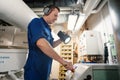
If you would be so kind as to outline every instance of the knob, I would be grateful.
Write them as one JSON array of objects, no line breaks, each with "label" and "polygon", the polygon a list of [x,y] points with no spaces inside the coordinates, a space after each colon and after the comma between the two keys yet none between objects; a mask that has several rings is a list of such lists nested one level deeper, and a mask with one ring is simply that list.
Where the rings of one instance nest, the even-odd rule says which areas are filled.
[{"label": "knob", "polygon": [[92,79],[92,76],[91,75],[87,75],[87,78],[85,79],[90,80]]}]

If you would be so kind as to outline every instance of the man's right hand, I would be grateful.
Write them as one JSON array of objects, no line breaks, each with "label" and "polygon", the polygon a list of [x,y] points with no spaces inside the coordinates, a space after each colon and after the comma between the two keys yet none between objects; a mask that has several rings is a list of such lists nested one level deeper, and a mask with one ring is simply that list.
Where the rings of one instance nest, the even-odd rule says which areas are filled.
[{"label": "man's right hand", "polygon": [[65,61],[63,65],[67,70],[71,70],[73,73],[75,69],[74,68],[72,64],[72,62],[69,62]]}]

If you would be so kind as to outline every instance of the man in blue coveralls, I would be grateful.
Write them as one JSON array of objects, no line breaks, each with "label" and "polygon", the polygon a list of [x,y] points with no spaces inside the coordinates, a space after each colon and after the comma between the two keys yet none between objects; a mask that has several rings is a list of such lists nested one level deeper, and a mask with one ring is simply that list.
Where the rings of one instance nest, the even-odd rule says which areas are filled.
[{"label": "man in blue coveralls", "polygon": [[55,52],[53,48],[57,46],[61,43],[61,40],[60,39],[56,41],[52,41],[54,40],[51,34],[51,29],[49,25],[50,24],[54,23],[57,20],[58,14],[60,11],[60,10],[57,6],[51,5],[48,6],[43,9],[44,13],[43,17],[39,18],[35,18],[29,23],[28,30],[28,37],[29,49],[29,53],[27,61],[24,68],[24,80],[49,80],[49,76],[51,71],[52,59],[53,59],[57,61],[63,65],[67,70],[69,70],[74,71],[73,66],[71,62],[68,62],[64,60]]}]

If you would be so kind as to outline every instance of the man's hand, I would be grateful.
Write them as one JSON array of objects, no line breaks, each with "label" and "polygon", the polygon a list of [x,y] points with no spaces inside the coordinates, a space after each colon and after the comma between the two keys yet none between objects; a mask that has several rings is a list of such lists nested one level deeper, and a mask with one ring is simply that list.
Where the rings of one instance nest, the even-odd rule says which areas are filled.
[{"label": "man's hand", "polygon": [[71,62],[64,61],[66,62],[62,65],[68,70],[71,70],[73,73],[75,69],[74,68]]}]

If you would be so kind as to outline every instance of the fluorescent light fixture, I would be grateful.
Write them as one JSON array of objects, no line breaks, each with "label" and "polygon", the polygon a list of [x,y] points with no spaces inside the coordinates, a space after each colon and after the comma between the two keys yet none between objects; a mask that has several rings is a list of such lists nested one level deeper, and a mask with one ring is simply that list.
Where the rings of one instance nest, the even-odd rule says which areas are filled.
[{"label": "fluorescent light fixture", "polygon": [[84,23],[85,19],[85,15],[80,15],[76,23],[75,30],[79,30],[82,26]]},{"label": "fluorescent light fixture", "polygon": [[78,16],[79,15],[74,14],[70,14],[68,17],[68,28],[67,26],[68,30],[72,30],[71,31],[74,29]]}]

